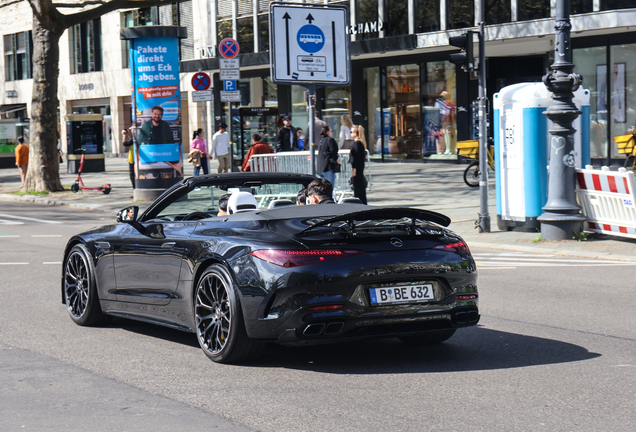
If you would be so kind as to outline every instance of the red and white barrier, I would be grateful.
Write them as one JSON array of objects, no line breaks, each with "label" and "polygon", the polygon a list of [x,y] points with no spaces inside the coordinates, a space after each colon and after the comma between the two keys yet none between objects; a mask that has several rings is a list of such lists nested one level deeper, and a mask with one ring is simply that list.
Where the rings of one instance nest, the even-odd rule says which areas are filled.
[{"label": "red and white barrier", "polygon": [[578,204],[582,207],[582,212],[587,218],[587,230],[594,232],[636,238],[636,183],[633,172],[621,168],[617,171],[611,171],[606,166],[597,171],[589,165],[584,169],[576,169],[577,175],[578,187],[576,191]]}]

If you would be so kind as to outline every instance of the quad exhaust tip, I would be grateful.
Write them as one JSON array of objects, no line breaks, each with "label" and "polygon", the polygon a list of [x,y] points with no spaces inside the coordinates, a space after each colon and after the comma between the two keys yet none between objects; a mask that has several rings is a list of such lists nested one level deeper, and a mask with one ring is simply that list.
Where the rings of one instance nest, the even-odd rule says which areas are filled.
[{"label": "quad exhaust tip", "polygon": [[327,324],[321,323],[315,323],[307,325],[304,329],[302,333],[305,336],[311,337],[323,335],[327,335],[330,336],[339,334],[343,330],[344,326],[344,322],[332,322]]}]

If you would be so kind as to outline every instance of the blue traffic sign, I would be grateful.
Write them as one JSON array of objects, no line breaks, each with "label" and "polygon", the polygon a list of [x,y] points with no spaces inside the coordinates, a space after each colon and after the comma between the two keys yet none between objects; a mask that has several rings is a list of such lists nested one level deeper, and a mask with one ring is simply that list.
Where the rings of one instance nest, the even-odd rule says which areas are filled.
[{"label": "blue traffic sign", "polygon": [[314,54],[320,51],[323,47],[325,43],[325,36],[320,28],[312,24],[308,24],[300,28],[297,34],[297,38],[298,46],[303,50],[308,53]]},{"label": "blue traffic sign", "polygon": [[224,91],[237,91],[237,81],[223,81],[224,85]]},{"label": "blue traffic sign", "polygon": [[219,51],[221,55],[225,58],[232,58],[236,57],[239,53],[239,45],[237,41],[231,38],[225,38],[220,42],[219,47]]}]

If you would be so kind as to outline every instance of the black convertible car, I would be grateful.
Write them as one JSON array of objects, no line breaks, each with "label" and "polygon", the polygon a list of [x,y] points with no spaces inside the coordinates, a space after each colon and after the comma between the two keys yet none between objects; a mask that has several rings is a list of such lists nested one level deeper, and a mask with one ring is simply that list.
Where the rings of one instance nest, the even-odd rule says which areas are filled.
[{"label": "black convertible car", "polygon": [[[451,219],[437,213],[417,209],[376,207],[360,204],[294,205],[296,194],[314,179],[308,175],[271,173],[233,173],[187,178],[166,191],[139,216],[137,206],[121,210],[117,224],[98,227],[69,239],[64,255],[61,295],[72,320],[80,325],[99,325],[112,316],[134,319],[195,333],[205,354],[215,362],[239,362],[257,356],[266,341],[290,345],[330,343],[370,337],[397,337],[405,343],[438,343],[450,338],[458,328],[475,325],[479,321],[476,265],[464,240],[447,228]],[[255,203],[226,216],[217,216],[219,198],[226,193],[248,193]]]}]

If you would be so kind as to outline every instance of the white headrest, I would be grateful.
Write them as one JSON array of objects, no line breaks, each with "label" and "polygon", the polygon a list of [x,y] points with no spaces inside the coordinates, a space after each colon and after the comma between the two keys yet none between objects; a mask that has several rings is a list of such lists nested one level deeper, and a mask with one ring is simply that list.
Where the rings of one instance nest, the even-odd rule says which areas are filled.
[{"label": "white headrest", "polygon": [[231,214],[243,211],[257,210],[257,202],[255,198],[251,193],[247,192],[234,192],[230,197],[228,201],[228,213]]}]

